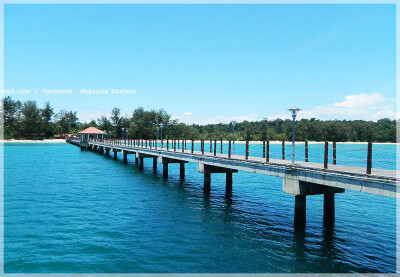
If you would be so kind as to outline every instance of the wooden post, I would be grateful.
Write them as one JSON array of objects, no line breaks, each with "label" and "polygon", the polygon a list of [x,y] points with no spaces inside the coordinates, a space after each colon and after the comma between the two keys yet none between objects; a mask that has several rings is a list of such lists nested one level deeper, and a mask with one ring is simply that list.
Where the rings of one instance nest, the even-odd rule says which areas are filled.
[{"label": "wooden post", "polygon": [[176,151],[176,140],[173,140],[173,147],[175,153]]},{"label": "wooden post", "polygon": [[184,142],[185,150],[187,150],[186,140],[186,138]]},{"label": "wooden post", "polygon": [[263,141],[263,158],[265,158],[265,141]]},{"label": "wooden post", "polygon": [[231,158],[231,140],[229,140],[228,154],[228,158]]},{"label": "wooden post", "polygon": [[366,173],[369,174],[371,174],[372,164],[372,142],[368,142],[368,146],[367,161],[367,169]]},{"label": "wooden post", "polygon": [[185,149],[184,145],[184,141],[182,139],[182,153],[184,153]]},{"label": "wooden post", "polygon": [[220,141],[221,145],[220,152],[222,155],[223,151],[223,140],[221,137]]},{"label": "wooden post", "polygon": [[245,160],[248,160],[249,150],[249,141],[246,141],[246,145],[245,156]]},{"label": "wooden post", "polygon": [[169,139],[167,139],[167,152],[169,149]]},{"label": "wooden post", "polygon": [[282,141],[282,160],[285,160],[285,141]]},{"label": "wooden post", "polygon": [[212,139],[210,139],[210,153],[212,153]]},{"label": "wooden post", "polygon": [[214,143],[214,156],[216,156],[216,147],[217,141],[215,138]]},{"label": "wooden post", "polygon": [[266,151],[267,149],[266,153],[267,151],[266,156],[266,162],[269,162],[269,154],[270,150],[269,152],[270,148],[269,150],[270,146],[270,142],[268,140],[267,143],[267,147]]},{"label": "wooden post", "polygon": [[333,145],[333,165],[336,165],[336,143],[334,140]]},{"label": "wooden post", "polygon": [[305,141],[305,162],[308,162],[308,141]]},{"label": "wooden post", "polygon": [[325,144],[324,157],[324,169],[328,169],[328,143],[326,140]]},{"label": "wooden post", "polygon": [[201,140],[201,151],[204,156],[204,140]]},{"label": "wooden post", "polygon": [[194,151],[194,141],[192,138],[191,143],[191,153],[195,152]]}]

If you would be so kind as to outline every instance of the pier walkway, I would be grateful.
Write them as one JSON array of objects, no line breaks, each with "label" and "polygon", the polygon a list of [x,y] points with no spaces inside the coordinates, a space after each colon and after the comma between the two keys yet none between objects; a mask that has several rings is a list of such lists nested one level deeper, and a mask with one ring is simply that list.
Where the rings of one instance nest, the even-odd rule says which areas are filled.
[{"label": "pier walkway", "polygon": [[[306,195],[324,194],[324,223],[334,223],[334,194],[350,190],[391,197],[399,197],[400,188],[399,184],[398,171],[372,168],[368,168],[333,164],[320,163],[297,161],[293,164],[290,160],[274,159],[269,159],[269,148],[264,152],[263,157],[253,157],[248,155],[248,142],[246,146],[246,156],[231,154],[231,146],[229,142],[229,154],[224,154],[217,150],[217,142],[214,143],[214,151],[205,151],[205,144],[201,141],[201,151],[194,151],[193,146],[186,150],[186,143],[182,144],[181,150],[176,147],[176,142],[172,142],[172,148],[169,143],[161,149],[157,149],[157,145],[154,141],[147,143],[139,140],[132,142],[108,140],[83,142],[71,139],[67,142],[80,146],[82,150],[87,149],[108,155],[112,152],[116,160],[118,151],[122,154],[124,163],[127,163],[127,155],[134,155],[136,164],[143,169],[143,158],[153,158],[153,168],[157,170],[157,164],[163,164],[163,177],[168,178],[168,163],[180,163],[180,175],[183,179],[185,175],[185,163],[194,162],[198,164],[198,172],[204,174],[204,191],[208,192],[211,188],[211,174],[220,173],[226,174],[226,190],[231,192],[233,172],[244,171],[281,177],[283,178],[282,191],[295,196],[295,226],[304,226],[306,219]],[[212,149],[212,142],[209,147]]]}]

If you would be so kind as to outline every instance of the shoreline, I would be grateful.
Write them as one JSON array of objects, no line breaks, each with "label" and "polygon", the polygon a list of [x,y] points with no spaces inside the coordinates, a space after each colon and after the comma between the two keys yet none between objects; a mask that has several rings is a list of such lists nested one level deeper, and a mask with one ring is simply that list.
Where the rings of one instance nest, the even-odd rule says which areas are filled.
[{"label": "shoreline", "polygon": [[65,139],[53,139],[35,140],[21,140],[11,139],[9,140],[0,140],[0,143],[35,143],[41,144],[44,143],[66,143]]},{"label": "shoreline", "polygon": [[[39,144],[48,143],[65,143],[67,142],[63,139],[55,139],[33,140],[21,140],[12,139],[8,140],[0,140],[0,143],[35,143]],[[358,145],[365,145],[369,143],[367,142],[336,142],[337,144]],[[378,145],[400,145],[400,143],[389,143],[377,142],[373,142],[373,144]],[[250,144],[261,144],[264,142],[262,141],[249,141]],[[325,142],[312,141],[307,142],[310,144],[322,144]],[[270,141],[270,144],[280,144],[283,142],[279,141]],[[244,144],[247,142],[243,141],[235,141],[235,144]],[[304,141],[296,141],[296,144],[300,144],[301,145],[305,143]],[[285,141],[285,144],[291,144],[291,141]],[[209,140],[205,140],[205,144],[209,144]],[[196,143],[200,143],[199,139],[194,141]],[[230,142],[224,140],[223,143],[228,143]],[[217,140],[217,145],[221,142]],[[166,143],[165,139],[163,143]],[[333,142],[329,142],[330,145]],[[186,141],[189,142],[189,140]]]}]

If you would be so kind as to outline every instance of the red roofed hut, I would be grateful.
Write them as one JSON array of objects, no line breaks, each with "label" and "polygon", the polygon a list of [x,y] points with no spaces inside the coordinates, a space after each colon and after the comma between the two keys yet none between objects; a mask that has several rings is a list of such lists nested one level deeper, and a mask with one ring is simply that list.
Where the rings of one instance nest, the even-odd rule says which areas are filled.
[{"label": "red roofed hut", "polygon": [[106,135],[106,132],[100,130],[94,127],[90,127],[80,132],[79,133],[81,137],[81,141],[88,141],[91,139],[104,139],[104,135]]}]

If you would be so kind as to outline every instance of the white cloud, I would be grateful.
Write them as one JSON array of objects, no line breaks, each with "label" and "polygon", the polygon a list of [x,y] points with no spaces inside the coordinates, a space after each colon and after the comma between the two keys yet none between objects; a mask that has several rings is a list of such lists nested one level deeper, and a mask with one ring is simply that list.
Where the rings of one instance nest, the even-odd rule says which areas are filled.
[{"label": "white cloud", "polygon": [[186,112],[181,115],[185,116],[190,116],[193,114],[190,112]]},{"label": "white cloud", "polygon": [[308,110],[303,113],[304,118],[314,117],[324,119],[342,119],[353,120],[357,119],[366,120],[371,120],[375,121],[387,117],[394,119],[396,116],[394,103],[393,99],[387,99],[382,95],[378,93],[372,93],[370,94],[363,93],[346,96],[344,101],[338,102],[331,105],[323,106],[318,106],[315,108]]}]

